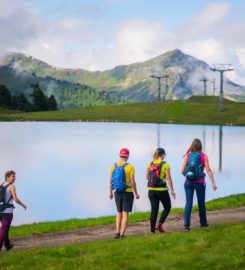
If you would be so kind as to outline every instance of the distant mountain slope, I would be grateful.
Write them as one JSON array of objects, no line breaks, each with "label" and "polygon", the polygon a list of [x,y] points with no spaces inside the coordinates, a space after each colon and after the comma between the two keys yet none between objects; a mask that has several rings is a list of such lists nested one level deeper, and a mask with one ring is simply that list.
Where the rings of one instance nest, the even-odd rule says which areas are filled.
[{"label": "distant mountain slope", "polygon": [[[152,101],[157,99],[157,81],[151,78],[152,73],[156,71],[169,75],[168,88],[165,87],[165,81],[162,81],[162,94],[165,99],[186,99],[193,95],[199,95],[203,93],[203,83],[199,80],[206,76],[209,80],[216,79],[216,88],[219,88],[219,74],[211,71],[208,64],[193,57],[185,54],[178,50],[174,50],[144,62],[121,66],[118,66],[111,70],[91,72],[81,69],[61,69],[55,68],[47,64],[32,57],[17,53],[10,53],[3,58],[0,62],[0,84],[4,79],[2,73],[4,68],[14,71],[10,74],[18,74],[18,78],[15,77],[16,83],[14,84],[11,76],[6,80],[12,91],[19,91],[24,87],[26,92],[28,89],[29,81],[40,80],[45,91],[52,93],[56,96],[59,95],[58,104],[62,107],[76,107],[89,105],[85,102],[77,102],[84,94],[89,95],[89,104],[125,102],[131,102]],[[226,97],[229,97],[235,100],[241,100],[245,99],[245,87],[236,84],[226,79],[224,88]],[[211,83],[207,82],[207,94],[213,94],[213,89]],[[68,101],[70,95],[76,95],[74,104],[72,104],[73,98]],[[22,76],[25,77],[26,85],[22,84]],[[219,90],[216,90],[216,96]],[[64,95],[64,88],[66,92]]]},{"label": "distant mountain slope", "polygon": [[104,91],[100,92],[91,87],[87,85],[76,83],[72,83],[64,80],[60,80],[49,77],[38,77],[34,72],[30,73],[26,71],[20,71],[12,68],[6,65],[7,66],[0,66],[0,84],[6,85],[11,91],[12,95],[18,94],[22,92],[30,99],[32,93],[31,84],[38,83],[43,91],[48,95],[53,94],[56,98],[58,105],[60,109],[65,108],[72,108],[83,107],[93,105],[98,105],[116,103],[118,102],[118,97],[112,95],[114,94],[105,92]]}]

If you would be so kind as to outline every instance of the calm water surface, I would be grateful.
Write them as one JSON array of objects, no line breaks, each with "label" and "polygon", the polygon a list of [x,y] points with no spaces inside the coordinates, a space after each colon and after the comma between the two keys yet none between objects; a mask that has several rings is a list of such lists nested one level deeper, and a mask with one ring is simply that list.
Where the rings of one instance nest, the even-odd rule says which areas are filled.
[{"label": "calm water surface", "polygon": [[146,165],[151,161],[153,150],[158,146],[164,147],[167,153],[166,160],[171,164],[171,172],[177,196],[176,201],[172,200],[173,207],[184,207],[184,191],[183,187],[184,179],[180,172],[183,159],[182,157],[194,137],[202,139],[204,151],[209,157],[218,187],[216,192],[212,191],[210,181],[207,177],[207,200],[232,194],[245,192],[244,170],[245,152],[245,127],[196,126],[182,125],[136,124],[111,123],[0,123],[0,174],[3,182],[4,172],[9,169],[14,169],[17,173],[16,187],[19,196],[28,206],[28,211],[24,211],[21,207],[17,206],[15,210],[14,225],[43,221],[63,220],[73,218],[97,217],[116,213],[114,202],[108,199],[109,168],[118,158],[118,153],[121,147],[129,147],[131,155],[129,161],[136,167],[136,179],[141,199],[134,202],[134,211],[145,211],[149,209],[145,176]]}]

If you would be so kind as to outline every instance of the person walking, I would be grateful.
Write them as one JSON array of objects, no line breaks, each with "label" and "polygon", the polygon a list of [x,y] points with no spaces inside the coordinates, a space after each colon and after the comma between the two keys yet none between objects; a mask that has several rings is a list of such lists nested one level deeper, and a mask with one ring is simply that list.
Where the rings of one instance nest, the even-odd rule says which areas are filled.
[{"label": "person walking", "polygon": [[135,179],[135,169],[131,164],[127,163],[129,156],[129,150],[126,148],[121,149],[119,154],[120,160],[110,167],[110,173],[109,198],[113,200],[113,189],[114,191],[115,201],[117,209],[116,224],[116,232],[115,239],[118,239],[124,237],[128,222],[128,216],[129,212],[132,212],[133,203],[134,199],[134,194],[137,200],[141,197],[138,194]]},{"label": "person walking", "polygon": [[[174,190],[170,172],[170,166],[168,162],[164,161],[166,154],[164,148],[157,148],[153,155],[153,161],[149,163],[146,172],[146,178],[148,181],[148,195],[151,205],[151,213],[150,220],[151,232],[154,233],[157,229],[160,233],[165,232],[163,225],[171,209],[171,202],[169,194],[168,187],[169,186],[172,197],[175,199],[176,195]],[[158,224],[156,225],[159,208],[160,201],[164,209],[160,217]]]},{"label": "person walking", "polygon": [[205,169],[212,183],[212,187],[215,192],[217,188],[213,175],[212,171],[209,164],[208,156],[202,152],[202,145],[201,141],[197,138],[195,138],[184,156],[184,160],[183,165],[181,171],[185,177],[184,190],[185,188],[186,201],[184,213],[184,230],[189,232],[191,221],[190,223],[193,203],[193,199],[194,191],[196,191],[197,198],[199,211],[200,223],[200,227],[207,227],[208,225],[206,215],[205,198],[206,186],[204,169]]},{"label": "person walking", "polygon": [[9,236],[9,231],[10,227],[13,217],[13,212],[14,206],[13,202],[15,202],[20,205],[26,210],[27,206],[21,202],[19,198],[17,196],[16,189],[14,184],[16,179],[16,173],[13,171],[7,171],[5,174],[5,181],[0,187],[1,193],[0,220],[1,224],[0,237],[0,252],[4,243],[4,245],[7,251],[11,250],[14,246],[10,243]]}]

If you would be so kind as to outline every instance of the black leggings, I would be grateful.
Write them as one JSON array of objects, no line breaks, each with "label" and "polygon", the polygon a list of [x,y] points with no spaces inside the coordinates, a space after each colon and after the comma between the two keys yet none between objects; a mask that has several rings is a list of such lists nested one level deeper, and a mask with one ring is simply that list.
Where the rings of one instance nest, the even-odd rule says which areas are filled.
[{"label": "black leggings", "polygon": [[151,217],[150,215],[151,231],[154,232],[155,232],[155,228],[159,209],[159,202],[161,202],[164,208],[164,209],[159,220],[159,223],[162,224],[164,223],[171,209],[171,202],[170,198],[169,193],[167,190],[163,191],[149,190],[148,196],[151,203]]}]

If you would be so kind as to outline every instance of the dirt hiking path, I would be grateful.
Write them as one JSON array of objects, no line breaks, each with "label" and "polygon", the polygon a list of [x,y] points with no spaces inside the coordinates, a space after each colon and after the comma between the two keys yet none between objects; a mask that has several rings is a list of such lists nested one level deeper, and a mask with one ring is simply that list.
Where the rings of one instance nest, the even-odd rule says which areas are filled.
[{"label": "dirt hiking path", "polygon": [[[50,233],[30,236],[24,237],[17,237],[11,240],[14,245],[14,249],[22,249],[38,247],[58,246],[68,244],[88,242],[103,239],[113,238],[115,231],[115,225],[104,225],[101,226],[86,228],[77,229],[69,231],[54,233]],[[207,218],[210,225],[223,223],[226,222],[245,221],[245,207],[240,207],[238,208],[228,209],[224,210],[210,211],[207,212]],[[183,215],[170,215],[165,223],[164,227],[167,232],[179,231],[183,230]],[[145,222],[140,222],[129,224],[127,229],[126,236],[149,234],[149,221],[143,221]],[[196,214],[192,214],[191,224],[191,228],[199,227],[199,218],[198,213],[194,213]]]}]

